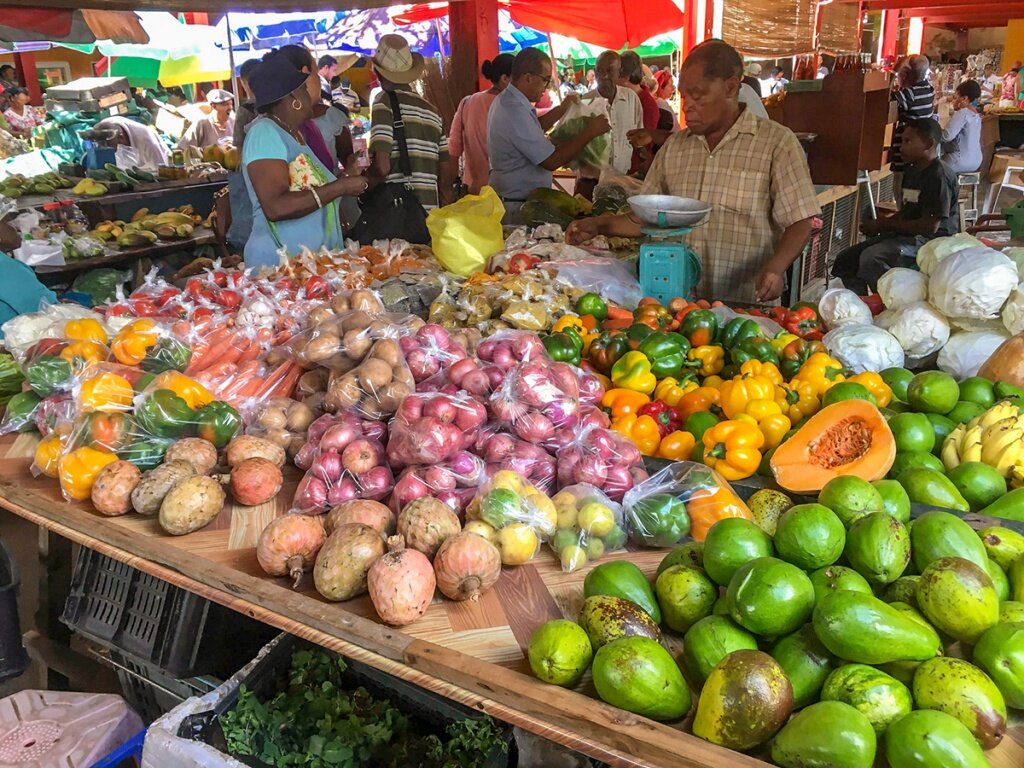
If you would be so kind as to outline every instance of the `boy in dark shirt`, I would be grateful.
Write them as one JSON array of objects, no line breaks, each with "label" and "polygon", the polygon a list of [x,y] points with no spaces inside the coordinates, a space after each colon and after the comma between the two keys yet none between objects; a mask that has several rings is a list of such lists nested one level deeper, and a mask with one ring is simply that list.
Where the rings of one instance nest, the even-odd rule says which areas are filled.
[{"label": "boy in dark shirt", "polygon": [[909,121],[903,133],[902,157],[909,165],[902,178],[903,204],[897,213],[862,222],[861,231],[869,239],[838,254],[832,270],[833,275],[842,279],[845,286],[861,295],[866,294],[868,288],[875,290],[878,278],[892,267],[915,267],[918,248],[933,238],[955,235],[959,230],[958,185],[956,175],[942,164],[937,155],[941,137],[941,128],[935,120],[923,118]]}]

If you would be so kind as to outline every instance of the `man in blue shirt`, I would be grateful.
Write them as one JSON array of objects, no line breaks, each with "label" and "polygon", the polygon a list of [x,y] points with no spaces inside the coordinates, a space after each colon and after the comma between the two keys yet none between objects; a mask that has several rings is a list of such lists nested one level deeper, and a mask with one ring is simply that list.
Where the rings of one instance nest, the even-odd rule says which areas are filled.
[{"label": "man in blue shirt", "polygon": [[536,188],[551,188],[553,171],[565,165],[593,139],[609,131],[609,121],[605,115],[594,116],[579,135],[556,146],[544,134],[579,96],[570,93],[561,105],[538,118],[534,106],[551,81],[551,62],[547,55],[535,48],[526,48],[517,55],[512,66],[511,83],[495,100],[490,109],[488,120],[488,149],[490,160],[490,184],[506,204],[507,209],[513,208]]}]

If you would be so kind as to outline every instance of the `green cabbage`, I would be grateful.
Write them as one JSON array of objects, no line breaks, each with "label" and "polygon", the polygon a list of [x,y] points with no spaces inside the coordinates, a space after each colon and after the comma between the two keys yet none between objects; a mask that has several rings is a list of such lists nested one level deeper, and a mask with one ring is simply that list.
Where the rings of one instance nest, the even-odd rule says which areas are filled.
[{"label": "green cabbage", "polygon": [[[610,134],[606,133],[591,140],[576,156],[570,163],[570,168],[577,168],[581,166],[601,168],[607,165],[610,154]],[[551,141],[557,145],[573,139],[582,133],[591,120],[592,116],[580,116],[563,119],[550,134]]]}]

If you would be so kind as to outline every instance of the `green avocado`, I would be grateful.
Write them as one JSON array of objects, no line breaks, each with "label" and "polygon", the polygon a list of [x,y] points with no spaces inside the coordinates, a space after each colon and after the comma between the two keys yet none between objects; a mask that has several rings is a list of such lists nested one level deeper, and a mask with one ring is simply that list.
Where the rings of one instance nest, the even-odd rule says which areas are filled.
[{"label": "green avocado", "polygon": [[1009,600],[1010,592],[1009,580],[1004,570],[994,561],[989,559],[986,565],[986,570],[993,583],[998,601],[1001,603],[1004,601]]},{"label": "green avocado", "polygon": [[818,641],[811,624],[806,624],[797,631],[778,640],[771,649],[770,654],[783,668],[793,687],[794,708],[799,709],[815,701],[825,680],[838,663],[835,657]]},{"label": "green avocado", "polygon": [[757,639],[750,633],[737,625],[728,616],[712,615],[697,622],[687,631],[684,637],[683,657],[690,676],[698,688],[702,686],[713,668],[728,655],[737,650],[757,650]]},{"label": "green avocado", "polygon": [[684,633],[697,621],[710,615],[718,596],[718,588],[707,576],[704,571],[696,567],[677,565],[667,569],[658,576],[655,585],[655,594],[664,614],[664,623],[671,629],[677,632]]},{"label": "green avocado", "polygon": [[728,586],[733,575],[740,566],[757,558],[771,556],[774,551],[771,538],[753,522],[742,518],[725,518],[715,523],[709,530],[704,543],[704,567],[710,577],[720,586]]},{"label": "green avocado", "polygon": [[897,480],[891,479],[877,480],[872,484],[882,497],[883,511],[905,524],[910,520],[911,509],[909,496]]},{"label": "green avocado", "polygon": [[864,664],[846,664],[831,673],[826,680],[821,691],[821,701],[840,701],[853,707],[867,717],[876,734],[882,735],[893,722],[912,710],[911,693],[905,685],[890,675],[875,668]]},{"label": "green avocado", "polygon": [[892,583],[887,586],[881,596],[884,602],[892,604],[898,602],[905,603],[917,609],[916,594],[917,586],[920,580],[920,576],[916,575],[910,575],[908,576],[902,576]]},{"label": "green avocado", "polygon": [[764,637],[776,637],[793,632],[809,619],[814,609],[815,593],[810,580],[806,573],[796,566],[776,558],[764,557],[752,561],[740,567],[730,581],[726,594],[730,609],[730,616],[741,626],[757,635]]},{"label": "green avocado", "polygon": [[1024,535],[1005,527],[991,526],[978,531],[978,535],[990,559],[994,561],[1005,570],[1010,568],[1016,560],[1024,554]]},{"label": "green avocado", "polygon": [[704,543],[700,541],[689,541],[675,547],[663,558],[656,571],[657,577],[666,569],[675,565],[695,566],[703,569],[703,551]]},{"label": "green avocado", "polygon": [[917,601],[923,614],[935,628],[962,642],[972,644],[986,631],[998,622],[998,601],[993,583],[986,570],[963,558],[947,557],[932,562],[922,573],[917,588]]},{"label": "green avocado", "polygon": [[980,514],[999,518],[1024,522],[1024,488],[1015,488],[981,510]]},{"label": "green avocado", "polygon": [[820,504],[811,503],[793,506],[779,517],[773,541],[778,557],[804,570],[813,570],[833,564],[842,555],[847,533],[843,523],[833,511]]},{"label": "green avocado", "polygon": [[625,599],[608,595],[596,595],[585,599],[577,621],[587,633],[595,650],[612,641],[620,638],[638,636],[660,641],[661,635],[660,630],[651,617],[634,603]]},{"label": "green avocado", "polygon": [[968,729],[956,719],[942,712],[931,710],[917,710],[905,715],[890,726],[885,741],[885,752],[890,768],[989,768],[989,763],[978,744]]},{"label": "green avocado", "polygon": [[845,590],[850,590],[872,595],[872,589],[864,577],[853,569],[845,566],[831,565],[811,572],[809,576],[815,592],[815,606],[820,602],[824,595],[834,591]]},{"label": "green avocado", "polygon": [[[957,489],[953,482],[939,470],[921,467],[905,469],[897,478],[907,492],[911,502],[947,508],[966,512],[970,511],[970,506]],[[927,454],[931,459],[936,457]]]},{"label": "green avocado", "polygon": [[601,647],[594,656],[592,669],[594,685],[600,698],[613,706],[657,720],[675,720],[686,714],[691,707],[691,695],[679,667],[668,651],[655,640],[644,637],[627,637],[612,641]]},{"label": "green avocado", "polygon": [[909,534],[901,522],[884,512],[876,512],[859,518],[851,524],[847,537],[845,555],[851,567],[867,579],[876,588],[893,582],[902,575],[910,561],[911,555]]},{"label": "green avocado", "polygon": [[1024,623],[1024,602],[1012,600],[1006,600],[1000,603],[999,620],[999,624],[1008,623]]},{"label": "green avocado", "polygon": [[900,451],[896,455],[892,466],[887,474],[888,479],[897,479],[906,471],[910,469],[927,469],[939,472],[944,472],[944,466],[939,458],[930,452],[918,451]]},{"label": "green avocado", "polygon": [[938,657],[924,662],[918,667],[913,680],[913,694],[916,708],[942,711],[954,717],[968,728],[984,750],[992,749],[999,744],[1005,733],[1007,725],[1007,712],[1004,698],[992,680],[979,668],[964,660],[946,657]]},{"label": "green avocado", "polygon": [[934,510],[922,514],[913,521],[910,531],[912,558],[918,572],[923,571],[934,560],[944,557],[961,557],[974,563],[980,567],[984,567],[987,557],[984,546],[975,531],[962,518],[947,512]]},{"label": "green avocado", "polygon": [[844,660],[867,664],[880,664],[896,661],[922,661],[938,654],[941,647],[940,640],[935,631],[906,616],[895,608],[873,596],[851,591],[841,591],[826,595],[814,609],[813,624],[819,639],[835,655]]},{"label": "green avocado", "polygon": [[651,616],[655,623],[660,624],[662,617],[658,602],[646,576],[636,565],[626,560],[618,560],[599,564],[588,573],[584,581],[584,597],[587,598],[598,595],[610,595],[631,601]]},{"label": "green avocado", "polygon": [[877,745],[877,738],[869,720],[860,712],[847,704],[836,701],[827,701],[814,704],[795,714],[772,741],[771,760],[782,768],[871,768],[874,762]]},{"label": "green avocado", "polygon": [[1000,623],[986,632],[974,646],[972,658],[973,663],[988,674],[999,690],[1008,706],[1017,709],[1024,709],[1024,622]]}]

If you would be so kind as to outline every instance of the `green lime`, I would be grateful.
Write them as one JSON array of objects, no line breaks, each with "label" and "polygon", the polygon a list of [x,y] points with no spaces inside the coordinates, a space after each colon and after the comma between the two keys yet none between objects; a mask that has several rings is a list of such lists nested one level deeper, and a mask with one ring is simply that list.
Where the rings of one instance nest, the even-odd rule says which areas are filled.
[{"label": "green lime", "polygon": [[965,401],[961,400],[956,403],[952,409],[948,412],[947,417],[956,424],[965,423],[984,413],[987,409],[983,406],[971,401]]},{"label": "green lime", "polygon": [[909,497],[906,491],[898,481],[893,479],[878,480],[872,484],[880,494],[883,502],[884,512],[905,524],[910,520],[910,514],[911,510]]},{"label": "green lime", "polygon": [[944,474],[944,466],[939,458],[932,453],[921,451],[909,451],[905,452],[897,452],[895,459],[887,477],[897,479],[904,470],[917,468],[932,469]]},{"label": "green lime", "polygon": [[1004,495],[1007,491],[1006,482],[999,471],[988,465],[981,462],[966,462],[947,472],[947,476],[968,503],[972,512],[976,512],[984,508]]},{"label": "green lime", "polygon": [[877,400],[864,385],[854,382],[841,382],[832,386],[825,394],[822,400],[822,407],[846,400],[865,400],[877,406]]},{"label": "green lime", "polygon": [[941,371],[927,371],[915,375],[911,380],[907,388],[907,401],[917,412],[947,414],[957,405],[960,390],[955,378],[949,374]]},{"label": "green lime", "polygon": [[905,368],[890,368],[883,370],[880,374],[883,380],[891,389],[895,398],[906,403],[908,386],[910,382],[913,378],[914,374]]},{"label": "green lime", "polygon": [[938,414],[927,414],[927,417],[932,426],[935,438],[933,453],[939,453],[946,438],[956,426],[956,423],[949,418]]},{"label": "green lime", "polygon": [[984,377],[975,376],[962,380],[959,385],[959,399],[962,401],[973,402],[987,409],[994,405],[995,401],[994,387],[993,383]]},{"label": "green lime", "polygon": [[889,426],[893,434],[898,452],[908,452],[912,451],[925,452],[931,452],[935,445],[935,433],[931,423],[925,414],[917,413],[899,413],[889,421]]}]

